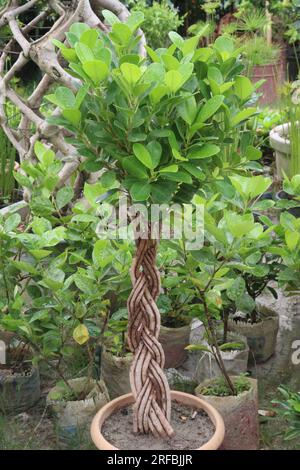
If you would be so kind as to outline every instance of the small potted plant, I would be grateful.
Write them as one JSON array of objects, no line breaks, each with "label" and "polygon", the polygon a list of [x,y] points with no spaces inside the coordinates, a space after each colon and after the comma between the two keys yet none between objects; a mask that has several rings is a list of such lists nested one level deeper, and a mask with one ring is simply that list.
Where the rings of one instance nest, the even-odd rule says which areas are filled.
[{"label": "small potted plant", "polygon": [[230,376],[235,389],[235,394],[233,394],[223,377],[208,379],[200,384],[195,390],[195,394],[217,408],[222,415],[225,423],[226,431],[224,440],[221,449],[226,450],[258,450],[259,442],[258,403],[258,399],[257,380],[252,379],[244,375],[238,376]]},{"label": "small potted plant", "polygon": [[[118,185],[105,196],[102,191],[96,196],[111,198],[121,192],[131,207],[133,202],[145,206],[147,215],[151,203],[190,202],[202,183],[216,174],[220,159],[217,155],[229,150],[226,132],[220,132],[225,118],[228,134],[239,135],[238,129],[257,111],[253,108],[244,106],[253,89],[248,79],[234,75],[239,71],[234,67],[229,78],[225,73],[222,82],[208,79],[214,69],[221,69],[224,61],[229,59],[235,64],[237,55],[232,41],[227,38],[218,38],[210,50],[197,50],[199,36],[185,40],[175,33],[170,33],[171,49],[155,51],[147,47],[149,58],[145,59],[135,52],[139,39],[135,34],[143,19],[141,14],[134,13],[124,25],[111,13],[104,11],[104,16],[112,29],[107,38],[84,25],[78,26],[76,40],[70,42],[72,58],[69,68],[84,84],[84,99],[79,101],[68,89],[59,91],[71,100],[62,104],[63,116],[56,121],[74,133],[78,152],[87,156],[86,164],[98,163]],[[156,304],[160,291],[160,275],[155,263],[158,241],[149,230],[153,226],[141,226],[143,218],[138,217],[138,226],[132,213],[136,238],[136,251],[131,270],[133,289],[128,301],[128,342],[134,358],[130,374],[132,393],[113,400],[96,415],[92,427],[92,436],[99,449],[130,449],[131,431],[127,424],[133,422],[135,447],[148,448],[153,435],[160,437],[153,445],[172,445],[174,430],[170,421],[171,406],[180,406],[205,410],[214,423],[214,432],[205,438],[206,443],[194,441],[184,445],[190,448],[214,448],[219,446],[223,431],[218,412],[215,416],[213,410],[189,395],[170,391],[163,372],[164,352],[158,340],[161,320]],[[205,87],[199,87],[199,93],[194,93],[203,79],[201,66],[194,69],[193,56],[195,61],[214,63],[207,79]],[[117,421],[124,431],[119,442],[107,428]],[[236,105],[230,109],[222,105],[233,92]],[[243,83],[243,91],[237,86],[230,92],[233,80]],[[83,44],[86,36],[91,36],[91,46]],[[76,108],[76,120],[73,119],[73,104]],[[120,408],[128,408],[128,413],[121,413]],[[215,128],[221,126],[217,138]],[[115,197],[114,205],[119,204]]]}]

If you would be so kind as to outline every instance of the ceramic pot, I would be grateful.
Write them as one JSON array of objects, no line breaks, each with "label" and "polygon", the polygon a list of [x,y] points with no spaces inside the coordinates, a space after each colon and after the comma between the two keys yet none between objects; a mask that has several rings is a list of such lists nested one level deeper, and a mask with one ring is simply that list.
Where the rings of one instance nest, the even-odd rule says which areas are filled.
[{"label": "ceramic pot", "polygon": [[[205,411],[208,415],[215,427],[215,432],[211,439],[207,443],[195,450],[217,450],[221,445],[223,441],[225,433],[224,422],[219,412],[211,405],[207,402],[196,397],[182,392],[172,391],[171,396],[172,400],[187,406]],[[120,450],[108,442],[104,437],[102,433],[102,428],[105,421],[108,417],[115,413],[120,409],[128,406],[134,404],[134,398],[132,394],[127,394],[110,402],[99,411],[94,418],[91,427],[91,436],[94,443],[99,450]]]}]

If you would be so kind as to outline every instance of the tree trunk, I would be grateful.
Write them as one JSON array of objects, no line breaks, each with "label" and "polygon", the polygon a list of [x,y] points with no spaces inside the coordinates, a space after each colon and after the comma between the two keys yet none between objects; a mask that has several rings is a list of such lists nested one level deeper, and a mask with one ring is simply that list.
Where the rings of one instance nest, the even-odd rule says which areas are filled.
[{"label": "tree trunk", "polygon": [[129,323],[128,328],[128,338],[129,346],[134,355],[134,360],[131,368],[130,377],[132,392],[136,401],[134,407],[134,432],[145,434],[151,432],[156,436],[165,437],[173,435],[173,430],[170,424],[171,402],[169,385],[163,371],[165,359],[162,347],[158,340],[160,328],[160,314],[156,304],[157,299],[160,292],[160,274],[156,266],[157,240],[138,238],[136,253],[130,272],[133,286],[132,292],[128,300]]}]

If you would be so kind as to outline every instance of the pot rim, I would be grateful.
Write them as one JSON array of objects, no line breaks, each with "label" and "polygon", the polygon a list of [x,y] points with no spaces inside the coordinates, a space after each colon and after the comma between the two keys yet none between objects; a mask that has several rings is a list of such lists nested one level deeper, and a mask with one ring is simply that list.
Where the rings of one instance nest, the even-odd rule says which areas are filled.
[{"label": "pot rim", "polygon": [[271,130],[269,136],[271,145],[274,149],[287,154],[288,156],[290,153],[290,140],[288,135],[290,123],[288,122],[277,126]]},{"label": "pot rim", "polygon": [[[173,400],[189,406],[193,406],[206,412],[215,427],[215,431],[211,439],[202,446],[193,450],[217,450],[221,445],[225,436],[225,427],[223,419],[220,414],[212,405],[197,397],[183,392],[175,391],[171,391],[171,399]],[[94,443],[99,450],[121,450],[114,446],[105,439],[101,431],[103,424],[107,418],[120,409],[134,403],[135,401],[132,393],[129,393],[113,400],[100,409],[93,419],[91,426],[91,436]]]}]

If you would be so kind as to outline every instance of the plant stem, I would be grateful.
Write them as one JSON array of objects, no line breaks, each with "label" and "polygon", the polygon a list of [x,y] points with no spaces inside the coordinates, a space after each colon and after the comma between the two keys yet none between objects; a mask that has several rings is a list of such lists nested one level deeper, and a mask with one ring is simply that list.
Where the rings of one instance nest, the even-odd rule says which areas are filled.
[{"label": "plant stem", "polygon": [[213,323],[213,319],[211,315],[205,298],[205,294],[197,286],[198,292],[199,290],[200,297],[203,303],[205,313],[207,321],[207,325],[206,330],[209,334],[210,341],[212,346],[213,346],[212,350],[216,361],[233,395],[237,395],[236,394],[235,388],[226,369],[218,343],[217,337],[215,332],[215,328]]}]

